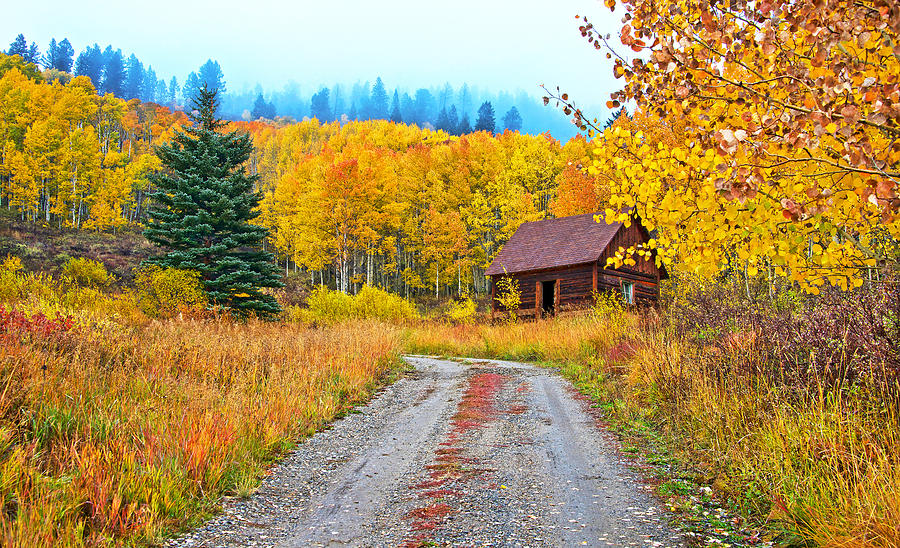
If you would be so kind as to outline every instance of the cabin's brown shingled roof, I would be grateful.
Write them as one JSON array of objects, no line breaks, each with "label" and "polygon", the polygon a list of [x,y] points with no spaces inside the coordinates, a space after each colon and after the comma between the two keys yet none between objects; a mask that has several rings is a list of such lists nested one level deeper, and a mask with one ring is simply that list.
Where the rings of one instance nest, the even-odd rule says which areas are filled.
[{"label": "cabin's brown shingled roof", "polygon": [[523,223],[497,255],[485,274],[492,275],[521,272],[582,264],[597,261],[622,225],[621,223],[606,224],[601,218],[601,222],[595,222],[593,213],[574,216]]}]

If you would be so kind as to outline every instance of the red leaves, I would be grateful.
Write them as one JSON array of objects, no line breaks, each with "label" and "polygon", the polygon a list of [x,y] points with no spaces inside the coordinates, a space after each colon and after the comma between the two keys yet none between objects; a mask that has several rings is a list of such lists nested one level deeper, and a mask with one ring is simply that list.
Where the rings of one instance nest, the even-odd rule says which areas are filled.
[{"label": "red leaves", "polygon": [[890,180],[882,178],[876,181],[875,186],[875,192],[878,198],[884,200],[894,200],[897,196],[897,184]]},{"label": "red leaves", "polygon": [[790,199],[785,198],[781,200],[781,204],[783,209],[782,213],[785,218],[789,220],[796,221],[800,219],[802,214],[802,211],[800,207],[797,203]]},{"label": "red leaves", "polygon": [[703,25],[705,30],[711,32],[716,28],[713,21],[712,16],[709,11],[703,9],[701,12],[701,22]]},{"label": "red leaves", "polygon": [[714,137],[720,150],[725,154],[733,154],[738,151],[739,143],[745,140],[748,136],[746,131],[741,129],[737,130],[725,129],[720,129],[714,135]]},{"label": "red leaves", "polygon": [[4,334],[36,337],[41,340],[50,340],[59,337],[72,329],[75,323],[71,316],[57,316],[51,319],[42,313],[36,313],[29,317],[20,311],[14,310],[6,311],[5,307],[0,304],[0,335]]},{"label": "red leaves", "polygon": [[860,118],[860,113],[859,109],[856,105],[850,104],[843,107],[840,111],[840,113],[844,120],[847,124],[854,124],[858,122]]}]

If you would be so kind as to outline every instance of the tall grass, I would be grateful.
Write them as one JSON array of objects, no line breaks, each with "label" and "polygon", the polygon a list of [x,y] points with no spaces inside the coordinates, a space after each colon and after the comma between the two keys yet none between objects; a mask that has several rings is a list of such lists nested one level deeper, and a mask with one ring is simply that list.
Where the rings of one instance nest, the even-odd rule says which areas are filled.
[{"label": "tall grass", "polygon": [[797,375],[777,376],[767,367],[739,368],[733,364],[772,359],[771,347],[762,332],[753,337],[738,320],[729,331],[712,336],[675,328],[668,318],[651,310],[641,315],[601,309],[591,315],[508,325],[430,325],[406,330],[407,349],[419,353],[552,362],[582,390],[603,404],[610,419],[621,427],[650,431],[696,473],[697,481],[707,483],[746,514],[767,522],[785,543],[831,546],[895,546],[900,544],[900,424],[898,378],[887,372],[840,377],[839,382],[811,367],[800,383]]},{"label": "tall grass", "polygon": [[103,293],[85,309],[59,300],[76,289],[58,286],[46,278],[8,272],[4,274],[19,289],[36,288],[37,293],[10,291],[0,306],[0,546],[87,546],[152,542],[194,523],[214,510],[222,495],[246,495],[254,488],[268,464],[296,442],[366,398],[399,366],[400,331],[384,324],[354,322],[319,331],[286,324],[221,320],[143,320],[133,323],[113,309],[122,300]]}]

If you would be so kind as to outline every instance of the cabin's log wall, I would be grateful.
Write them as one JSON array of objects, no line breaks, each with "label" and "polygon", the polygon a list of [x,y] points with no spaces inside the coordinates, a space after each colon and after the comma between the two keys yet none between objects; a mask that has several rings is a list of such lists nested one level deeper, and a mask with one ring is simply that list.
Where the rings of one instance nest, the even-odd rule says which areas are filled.
[{"label": "cabin's log wall", "polygon": [[[591,263],[560,268],[509,274],[518,282],[521,293],[520,310],[521,315],[534,315],[539,308],[536,301],[540,292],[536,290],[538,282],[557,280],[557,289],[556,310],[560,311],[592,305],[592,295],[594,291],[613,291],[621,295],[623,282],[634,282],[634,299],[637,304],[653,305],[659,300],[659,289],[660,271],[653,261],[634,255],[636,264],[617,268],[606,268],[607,259],[613,256],[620,247],[626,248],[645,242],[649,239],[648,232],[634,222],[630,227],[620,229],[614,237],[597,263]],[[499,276],[491,276],[492,291]],[[494,311],[499,310],[499,304],[492,299]]]},{"label": "cabin's log wall", "polygon": [[[616,233],[604,252],[599,261],[601,268],[605,266],[608,259],[615,256],[620,247],[627,249],[638,244],[645,243],[649,240],[649,234],[638,224],[633,222],[629,227],[623,227]],[[637,264],[628,267],[633,270],[647,275],[657,280],[660,273],[654,261],[646,259],[634,253],[632,258],[636,260]]]},{"label": "cabin's log wall", "polygon": [[[558,285],[557,310],[580,308],[592,304],[592,294],[594,290],[594,264],[587,264],[562,269],[509,274],[518,282],[521,293],[520,309],[524,315],[533,315],[538,306],[536,300],[539,295],[537,288],[537,282],[556,280]],[[597,264],[597,291],[613,291],[621,294],[623,281],[634,282],[634,300],[640,304],[655,304],[659,297],[659,284],[656,276],[641,271],[635,267],[605,268]],[[499,277],[494,275],[491,279],[493,287]],[[494,300],[494,310],[500,309]]]},{"label": "cabin's log wall", "polygon": [[[594,264],[586,264],[552,270],[538,271],[509,274],[517,281],[521,292],[520,309],[529,313],[533,313],[537,306],[537,282],[557,280],[557,291],[556,304],[557,308],[566,308],[580,306],[590,302],[593,289]],[[492,285],[493,285],[500,276],[492,276]],[[496,300],[493,306],[497,309]]]},{"label": "cabin's log wall", "polygon": [[645,304],[653,304],[657,302],[659,297],[659,283],[657,278],[637,270],[632,267],[622,267],[618,269],[609,268],[601,270],[599,274],[598,287],[598,291],[608,290],[621,292],[622,288],[622,281],[634,282],[634,298],[636,303]]}]

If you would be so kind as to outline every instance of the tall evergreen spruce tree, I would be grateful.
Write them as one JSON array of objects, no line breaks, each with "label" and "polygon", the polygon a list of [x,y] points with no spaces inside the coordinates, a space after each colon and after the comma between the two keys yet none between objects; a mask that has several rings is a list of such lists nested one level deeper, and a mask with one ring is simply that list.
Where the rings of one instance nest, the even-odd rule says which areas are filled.
[{"label": "tall evergreen spruce tree", "polygon": [[484,101],[478,111],[478,116],[475,127],[475,131],[486,131],[490,133],[494,133],[495,127],[495,119],[494,110],[490,102]]},{"label": "tall evergreen spruce tree", "polygon": [[267,229],[248,223],[259,215],[254,210],[262,197],[253,189],[257,177],[247,175],[243,166],[253,152],[250,135],[235,132],[223,133],[217,131],[225,124],[215,116],[218,105],[217,92],[203,85],[193,100],[194,113],[189,115],[195,126],[176,134],[173,144],[157,147],[156,152],[167,170],[155,180],[158,187],[145,234],[150,241],[167,250],[166,254],[147,261],[160,266],[194,270],[200,273],[208,297],[212,303],[226,307],[237,315],[257,314],[267,316],[280,312],[280,307],[275,298],[260,291],[261,287],[282,287],[271,254],[261,250],[261,244],[268,233]]}]

